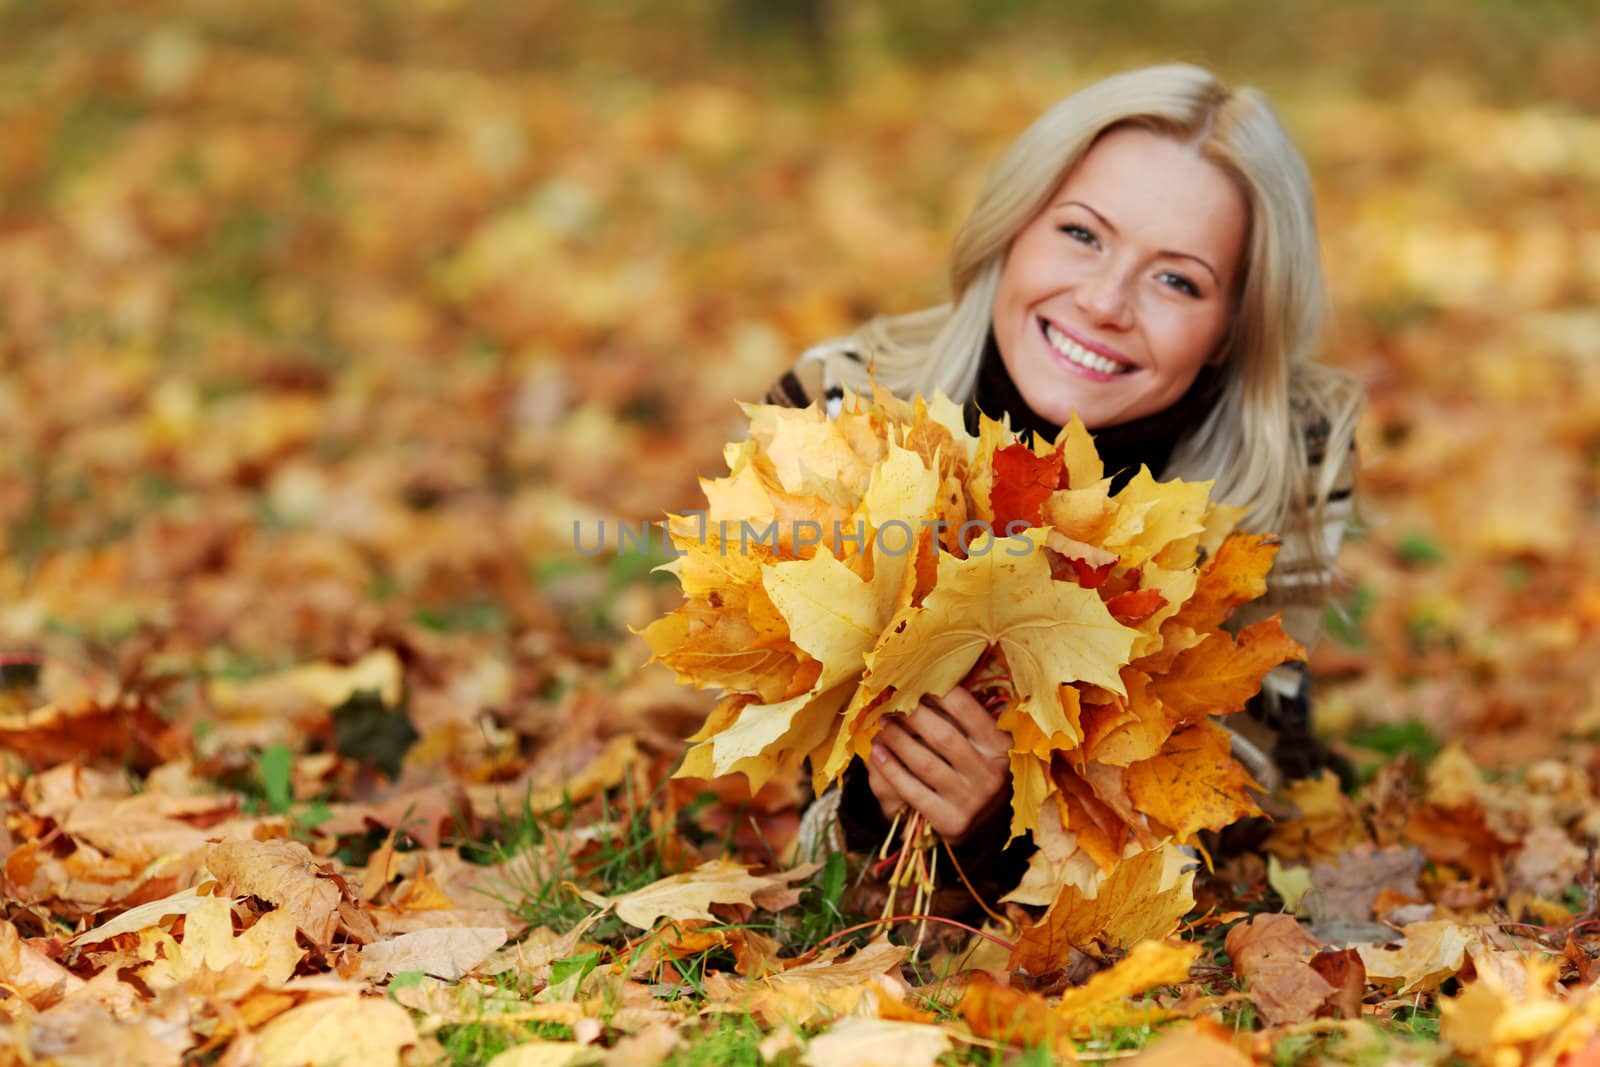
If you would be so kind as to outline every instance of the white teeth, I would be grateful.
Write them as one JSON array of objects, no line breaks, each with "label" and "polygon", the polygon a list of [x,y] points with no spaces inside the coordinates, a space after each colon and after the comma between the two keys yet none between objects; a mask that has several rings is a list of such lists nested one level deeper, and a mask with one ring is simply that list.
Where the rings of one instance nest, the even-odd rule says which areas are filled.
[{"label": "white teeth", "polygon": [[1129,368],[1083,347],[1068,337],[1050,323],[1045,323],[1045,333],[1051,345],[1073,363],[1104,374],[1116,374],[1125,372]]}]

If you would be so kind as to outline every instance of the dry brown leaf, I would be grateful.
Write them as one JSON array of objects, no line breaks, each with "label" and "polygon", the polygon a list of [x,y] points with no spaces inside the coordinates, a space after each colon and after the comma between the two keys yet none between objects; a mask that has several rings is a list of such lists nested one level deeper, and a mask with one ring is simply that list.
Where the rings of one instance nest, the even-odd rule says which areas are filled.
[{"label": "dry brown leaf", "polygon": [[1421,896],[1417,881],[1426,861],[1417,849],[1392,846],[1380,850],[1369,843],[1364,843],[1336,858],[1333,863],[1314,863],[1310,869],[1311,887],[1302,899],[1303,907],[1316,922],[1362,923],[1373,921],[1375,901],[1384,890],[1396,891],[1412,899]]},{"label": "dry brown leaf", "polygon": [[208,898],[200,896],[197,888],[190,888],[127,910],[110,920],[77,935],[67,943],[75,945],[90,945],[109,940],[124,933],[132,933],[157,924],[164,918],[185,915],[199,907]]},{"label": "dry brown leaf", "polygon": [[952,1037],[939,1026],[893,1020],[852,1016],[841,1020],[823,1033],[811,1039],[800,1061],[808,1067],[931,1067],[939,1057],[952,1048]]},{"label": "dry brown leaf", "polygon": [[1400,994],[1435,988],[1444,980],[1457,974],[1466,963],[1469,948],[1481,940],[1475,931],[1456,922],[1440,920],[1413,923],[1403,929],[1403,942],[1400,947],[1392,949],[1367,944],[1355,946],[1359,952],[1369,980],[1396,985]]},{"label": "dry brown leaf", "polygon": [[373,1067],[399,1067],[402,1049],[417,1042],[417,1032],[406,1010],[385,1000],[348,996],[336,996],[311,1000],[272,1019],[259,1033],[258,1055],[261,1067],[299,1067],[330,1062],[369,1065]]},{"label": "dry brown leaf", "polygon": [[46,1009],[84,986],[84,981],[21,938],[12,922],[0,920],[0,978],[7,990],[19,995],[35,1009]]},{"label": "dry brown leaf", "polygon": [[1089,951],[1104,948],[1126,948],[1146,939],[1160,939],[1172,933],[1193,904],[1191,860],[1175,847],[1166,846],[1122,859],[1091,899],[1073,885],[1066,885],[1043,919],[1020,932],[1010,959],[1011,967],[1039,977],[1064,967],[1072,950]]},{"label": "dry brown leaf", "polygon": [[364,974],[380,979],[405,971],[418,971],[447,980],[454,980],[476,968],[505,943],[508,935],[503,927],[442,927],[405,934],[363,946],[361,953],[361,969]]},{"label": "dry brown leaf", "polygon": [[601,1062],[605,1053],[600,1049],[574,1041],[535,1040],[514,1046],[501,1052],[488,1061],[488,1067],[582,1067]]},{"label": "dry brown leaf", "polygon": [[255,896],[284,910],[293,917],[298,927],[316,945],[329,945],[338,923],[338,910],[342,897],[340,888],[305,846],[297,842],[279,841],[228,841],[215,846],[206,857],[207,866],[218,879],[222,891],[231,896]]},{"label": "dry brown leaf", "polygon": [[1252,1067],[1254,1061],[1232,1042],[1230,1032],[1207,1020],[1199,1020],[1164,1035],[1133,1057],[1123,1062],[1132,1067]]},{"label": "dry brown leaf", "polygon": [[1268,1025],[1277,1026],[1303,1021],[1316,1015],[1336,990],[1321,974],[1305,961],[1322,947],[1291,915],[1259,914],[1248,923],[1234,926],[1227,935],[1226,948],[1236,974],[1245,982],[1251,1001]]},{"label": "dry brown leaf", "polygon": [[677,1027],[666,1023],[653,1023],[635,1033],[624,1036],[605,1052],[603,1061],[604,1067],[656,1067],[672,1054],[682,1043]]},{"label": "dry brown leaf", "polygon": [[1323,951],[1310,959],[1309,964],[1334,990],[1324,1004],[1324,1013],[1340,1019],[1359,1019],[1362,1015],[1362,1007],[1367,987],[1365,968],[1358,951],[1353,949]]},{"label": "dry brown leaf", "polygon": [[235,936],[231,901],[221,897],[207,897],[185,914],[181,940],[158,928],[146,928],[140,933],[139,956],[148,963],[138,971],[142,980],[153,988],[164,989],[190,981],[204,972],[223,973],[238,964],[249,971],[249,984],[280,985],[290,979],[305,953],[296,942],[294,918],[285,912],[269,912],[244,931]]},{"label": "dry brown leaf", "polygon": [[716,919],[709,909],[713,903],[754,905],[754,894],[783,887],[795,879],[807,876],[816,869],[815,865],[807,865],[771,875],[750,875],[746,866],[724,859],[717,859],[702,864],[694,870],[665,878],[635,891],[613,898],[586,892],[584,898],[599,907],[612,906],[623,921],[641,929],[650,929],[661,917],[676,920],[701,919],[709,921]]}]

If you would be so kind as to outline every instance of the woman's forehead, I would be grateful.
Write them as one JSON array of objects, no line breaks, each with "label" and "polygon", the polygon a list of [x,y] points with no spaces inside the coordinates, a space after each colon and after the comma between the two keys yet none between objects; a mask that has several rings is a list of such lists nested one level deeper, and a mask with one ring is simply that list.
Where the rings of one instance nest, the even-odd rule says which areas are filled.
[{"label": "woman's forehead", "polygon": [[1075,208],[1093,213],[1120,238],[1151,242],[1156,247],[1174,244],[1173,250],[1191,253],[1202,247],[1209,255],[1225,258],[1236,255],[1248,217],[1248,206],[1233,177],[1188,145],[1163,134],[1132,127],[1115,129],[1098,139],[1060,183],[1046,204],[1046,212]]}]

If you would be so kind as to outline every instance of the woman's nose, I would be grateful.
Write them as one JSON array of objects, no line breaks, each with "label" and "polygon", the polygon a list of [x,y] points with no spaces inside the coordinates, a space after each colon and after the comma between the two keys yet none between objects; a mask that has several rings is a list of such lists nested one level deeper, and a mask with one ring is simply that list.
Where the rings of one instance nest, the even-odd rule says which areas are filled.
[{"label": "woman's nose", "polygon": [[1121,328],[1130,324],[1130,279],[1125,272],[1108,265],[1082,279],[1076,288],[1078,306],[1094,324]]}]

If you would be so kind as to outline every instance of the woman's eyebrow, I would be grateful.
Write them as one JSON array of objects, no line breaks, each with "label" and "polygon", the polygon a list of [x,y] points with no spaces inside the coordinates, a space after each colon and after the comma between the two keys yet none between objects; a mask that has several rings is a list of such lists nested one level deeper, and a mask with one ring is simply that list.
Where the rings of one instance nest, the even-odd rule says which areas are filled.
[{"label": "woman's eyebrow", "polygon": [[[1221,281],[1216,271],[1209,262],[1197,255],[1173,250],[1162,249],[1157,254],[1164,257],[1187,259],[1196,262],[1210,274],[1215,285],[1221,288]],[[1118,234],[1118,230],[1112,222],[1091,206],[1083,202],[1074,200],[1065,200],[1054,206],[1059,207],[1071,205],[1080,207],[1092,214],[1114,237]]]}]

